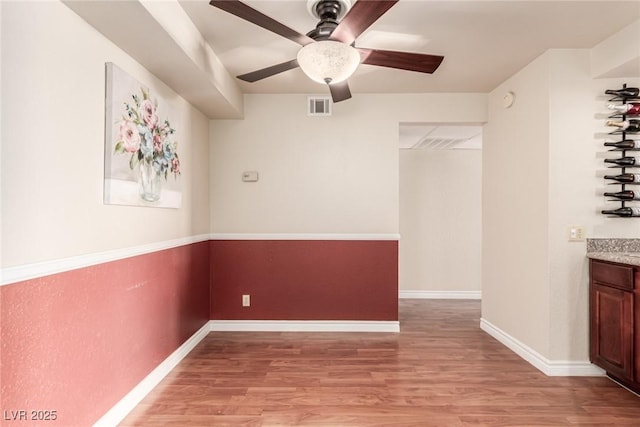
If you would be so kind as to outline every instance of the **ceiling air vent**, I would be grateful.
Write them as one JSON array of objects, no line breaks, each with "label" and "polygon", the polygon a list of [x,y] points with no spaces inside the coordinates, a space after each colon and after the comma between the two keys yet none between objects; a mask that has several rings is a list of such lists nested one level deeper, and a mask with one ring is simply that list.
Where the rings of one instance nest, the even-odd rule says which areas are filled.
[{"label": "ceiling air vent", "polygon": [[424,138],[411,148],[418,149],[451,149],[461,145],[468,141],[471,138]]},{"label": "ceiling air vent", "polygon": [[331,101],[330,97],[326,96],[309,96],[307,106],[308,104],[308,116],[331,116]]}]

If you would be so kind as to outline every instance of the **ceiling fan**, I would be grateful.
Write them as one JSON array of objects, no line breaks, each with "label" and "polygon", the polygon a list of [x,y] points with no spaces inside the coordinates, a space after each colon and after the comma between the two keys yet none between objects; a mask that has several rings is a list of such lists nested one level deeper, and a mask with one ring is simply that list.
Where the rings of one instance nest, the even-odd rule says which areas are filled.
[{"label": "ceiling fan", "polygon": [[[211,5],[302,45],[296,59],[237,76],[241,81],[254,82],[299,67],[313,80],[328,84],[333,102],[338,102],[351,98],[351,94],[347,80],[355,71],[360,63],[432,74],[442,62],[444,56],[354,47],[356,38],[400,0],[358,0],[344,13],[350,5],[350,0],[309,0],[311,10],[320,20],[315,29],[304,35],[269,17],[239,0],[210,0]],[[338,20],[344,14],[343,19]]]}]

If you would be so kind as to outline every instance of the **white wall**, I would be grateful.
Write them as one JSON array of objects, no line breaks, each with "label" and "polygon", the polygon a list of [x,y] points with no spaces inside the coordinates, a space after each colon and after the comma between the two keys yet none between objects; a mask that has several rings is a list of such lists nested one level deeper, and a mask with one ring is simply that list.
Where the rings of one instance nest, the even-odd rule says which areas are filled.
[{"label": "white wall", "polygon": [[[200,113],[60,2],[2,2],[2,9],[2,231],[3,267],[22,265],[207,233],[209,226],[208,201],[208,120]],[[103,205],[105,62],[114,62],[173,105],[177,121],[182,123],[179,152],[181,156],[183,201],[182,209],[161,209]]]},{"label": "white wall", "polygon": [[[334,105],[333,117],[307,117],[305,95],[245,95],[245,120],[215,120],[211,122],[211,231],[221,233],[399,233],[399,183],[398,134],[400,122],[484,122],[486,118],[486,94],[454,94],[388,95],[356,94],[352,99]],[[255,183],[241,183],[241,173],[249,170],[258,170],[261,179]]]},{"label": "white wall", "polygon": [[481,204],[482,150],[400,150],[400,205],[399,284],[400,290],[457,291],[481,291]]},{"label": "white wall", "polygon": [[594,151],[603,141],[594,142],[594,115],[605,106],[596,102],[597,95],[592,88],[592,81],[589,74],[589,50],[553,50],[546,53],[549,63],[549,86],[548,90],[549,104],[549,225],[548,230],[549,296],[550,324],[548,358],[555,360],[588,360],[588,273],[585,242],[568,242],[569,228],[573,225],[583,225],[592,223],[600,198],[594,195],[600,183],[596,176],[599,166]]},{"label": "white wall", "polygon": [[[483,135],[482,234],[482,317],[510,335],[516,337],[540,353],[547,354],[549,329],[548,248],[548,132],[548,57],[544,54],[489,94],[488,119]],[[512,90],[516,96],[514,105],[506,110],[502,105],[503,94]]]}]

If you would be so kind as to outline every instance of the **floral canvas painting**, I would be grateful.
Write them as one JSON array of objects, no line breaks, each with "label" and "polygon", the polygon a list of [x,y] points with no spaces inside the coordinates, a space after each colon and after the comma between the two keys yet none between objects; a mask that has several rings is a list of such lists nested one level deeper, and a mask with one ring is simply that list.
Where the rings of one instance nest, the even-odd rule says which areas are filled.
[{"label": "floral canvas painting", "polygon": [[168,103],[132,77],[112,63],[106,63],[105,173],[104,186],[104,204],[111,204],[176,208],[181,206],[181,168],[178,146],[179,132],[175,122],[170,118],[171,112]]}]

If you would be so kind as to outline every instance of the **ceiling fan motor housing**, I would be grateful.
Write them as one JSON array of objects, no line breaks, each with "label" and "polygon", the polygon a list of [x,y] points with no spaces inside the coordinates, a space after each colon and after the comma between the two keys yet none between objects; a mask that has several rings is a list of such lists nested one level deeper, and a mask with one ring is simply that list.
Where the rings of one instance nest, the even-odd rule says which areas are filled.
[{"label": "ceiling fan motor housing", "polygon": [[338,20],[347,12],[351,5],[348,0],[309,0],[308,5],[311,14],[315,17],[320,19],[320,21],[313,30],[306,35],[317,41],[320,40],[327,40],[338,25],[339,21]]}]

